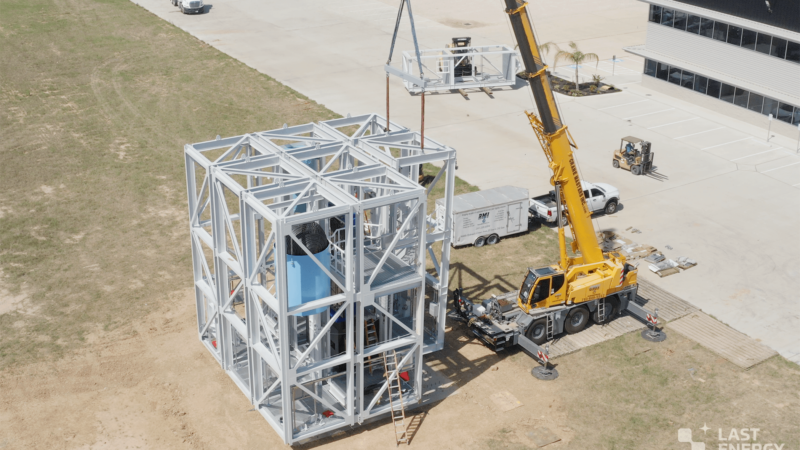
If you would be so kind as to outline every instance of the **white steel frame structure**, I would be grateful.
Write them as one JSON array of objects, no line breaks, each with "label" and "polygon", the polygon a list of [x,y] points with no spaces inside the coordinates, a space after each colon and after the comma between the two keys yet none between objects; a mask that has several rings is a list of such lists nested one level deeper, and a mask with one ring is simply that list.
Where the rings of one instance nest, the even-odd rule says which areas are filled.
[{"label": "white steel frame structure", "polygon": [[[511,47],[503,45],[481,46],[420,50],[418,54],[407,51],[403,52],[402,70],[388,65],[384,66],[387,72],[403,78],[405,87],[410,93],[451,91],[458,89],[511,86],[516,84],[515,76],[521,69],[517,52]],[[455,67],[467,58],[471,58],[472,72],[470,76],[455,76]],[[423,77],[417,76],[421,66]]]},{"label": "white steel frame structure", "polygon": [[[389,413],[387,383],[403,379],[403,403],[409,407],[422,399],[422,354],[443,348],[448,282],[452,203],[457,152],[426,137],[423,145],[420,134],[370,114],[249,134],[184,146],[199,339],[257,409],[288,445]],[[330,280],[331,295],[290,307],[287,276],[287,248],[290,243],[304,251]],[[312,222],[326,233],[331,263],[319,261],[304,244],[297,231]],[[427,213],[428,193],[443,182],[447,217],[445,230],[436,231],[434,221]],[[441,168],[427,189],[418,183],[419,167],[428,162]],[[395,350],[398,356],[397,369],[384,376],[383,354]],[[377,337],[368,343],[364,333]]]}]

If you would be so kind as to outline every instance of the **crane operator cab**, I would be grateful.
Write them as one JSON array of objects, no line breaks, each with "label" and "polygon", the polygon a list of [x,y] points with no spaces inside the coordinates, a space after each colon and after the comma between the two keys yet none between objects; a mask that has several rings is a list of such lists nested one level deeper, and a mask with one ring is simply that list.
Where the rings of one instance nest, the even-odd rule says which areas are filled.
[{"label": "crane operator cab", "polygon": [[619,149],[615,150],[612,162],[614,168],[621,168],[629,171],[635,175],[647,174],[653,170],[653,160],[654,154],[651,150],[651,143],[632,136],[628,136],[621,139],[621,143]]},{"label": "crane operator cab", "polygon": [[563,272],[550,267],[535,269],[529,269],[526,277],[522,284],[518,298],[518,305],[527,313],[530,309],[547,307],[564,302],[566,298],[564,291],[564,284],[565,276]]}]

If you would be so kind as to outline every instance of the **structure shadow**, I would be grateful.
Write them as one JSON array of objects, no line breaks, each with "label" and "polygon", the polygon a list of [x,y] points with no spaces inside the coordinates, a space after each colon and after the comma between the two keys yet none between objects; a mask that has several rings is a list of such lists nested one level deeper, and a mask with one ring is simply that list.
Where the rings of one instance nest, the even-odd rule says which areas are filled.
[{"label": "structure shadow", "polygon": [[[465,323],[453,322],[453,326],[445,334],[445,345],[442,351],[423,356],[424,361],[428,368],[435,367],[438,374],[448,379],[455,386],[454,392],[465,386],[499,362],[518,353],[517,348],[499,355],[485,347],[469,330]],[[294,445],[298,449],[310,449],[323,448],[328,444],[366,433],[371,433],[380,428],[391,424],[391,418],[388,416],[367,422],[357,427],[346,430],[333,436],[327,436],[310,442]],[[415,408],[406,410],[407,415],[414,414],[407,428],[407,434],[412,441],[431,409],[447,399],[445,398]],[[484,348],[480,355],[469,359],[465,354],[464,348],[475,346]],[[390,425],[385,434],[386,448],[395,443],[393,435],[395,430]],[[453,306],[448,298],[448,309]]]}]

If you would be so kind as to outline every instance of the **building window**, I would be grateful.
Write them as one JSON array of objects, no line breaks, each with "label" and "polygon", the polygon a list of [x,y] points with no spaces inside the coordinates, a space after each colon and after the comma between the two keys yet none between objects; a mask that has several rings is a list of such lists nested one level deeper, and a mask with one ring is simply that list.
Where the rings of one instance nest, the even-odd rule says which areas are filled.
[{"label": "building window", "polygon": [[762,53],[770,54],[770,50],[772,38],[772,36],[761,33],[759,33],[757,37],[756,45],[755,50]]},{"label": "building window", "polygon": [[758,94],[750,92],[750,94],[747,108],[757,113],[761,113],[763,106],[764,97]]},{"label": "building window", "polygon": [[692,73],[677,67],[671,67],[666,64],[645,58],[644,73],[649,76],[654,76],[702,94],[708,95],[764,115],[772,114],[773,117],[788,123],[797,125],[800,121],[800,108],[757,94],[735,86],[726,84],[716,80]]},{"label": "building window", "polygon": [[667,9],[663,9],[662,11],[661,18],[661,24],[664,25],[672,27],[673,25],[674,10]]},{"label": "building window", "polygon": [[665,8],[650,4],[649,21],[684,31],[712,38],[719,41],[728,43],[790,61],[800,63],[800,44],[781,38],[732,25],[706,18],[689,14],[685,12]]},{"label": "building window", "polygon": [[650,10],[650,15],[649,20],[650,22],[659,23],[661,22],[661,17],[662,7],[654,5],[651,5]]},{"label": "building window", "polygon": [[778,101],[775,100],[768,97],[764,97],[764,102],[762,110],[763,115],[771,115],[774,117],[777,117]]},{"label": "building window", "polygon": [[778,119],[787,123],[792,123],[792,118],[794,107],[791,105],[784,103],[780,103],[778,110],[778,114],[777,117]]},{"label": "building window", "polygon": [[788,41],[784,39],[776,37],[773,37],[772,42],[771,56],[774,56],[785,60],[787,45]]},{"label": "building window", "polygon": [[681,82],[681,86],[689,89],[693,89],[693,85],[695,76],[694,73],[684,70],[682,73]]},{"label": "building window", "polygon": [[645,75],[653,76],[653,78],[656,74],[656,61],[650,60],[649,59],[645,61],[645,72],[644,70]]},{"label": "building window", "polygon": [[720,97],[721,82],[713,79],[708,79],[708,86],[706,94],[713,97],[718,98]]},{"label": "building window", "polygon": [[681,68],[671,67],[669,71],[669,79],[668,81],[675,84],[680,84],[681,80]]},{"label": "building window", "polygon": [[657,65],[656,76],[658,78],[666,81],[668,79],[669,73],[669,66],[665,64],[659,62]]},{"label": "building window", "polygon": [[746,108],[748,104],[749,91],[736,87],[735,92],[733,103],[738,106]]},{"label": "building window", "polygon": [[758,32],[746,29],[743,29],[742,34],[742,39],[741,46],[751,50],[755,50],[757,37]]},{"label": "building window", "polygon": [[731,103],[733,102],[735,91],[735,87],[724,83],[722,83],[721,87],[720,96],[719,98],[724,101]]},{"label": "building window", "polygon": [[743,28],[731,25],[728,31],[727,42],[734,45],[739,46],[741,45],[742,32]]},{"label": "building window", "polygon": [[702,18],[700,28],[700,35],[707,37],[712,37],[713,33],[714,21],[710,19]]},{"label": "building window", "polygon": [[700,16],[690,15],[688,17],[686,31],[694,34],[698,34],[700,29],[700,24],[701,20]]},{"label": "building window", "polygon": [[727,38],[728,26],[726,23],[716,22],[714,27],[713,38],[720,41],[725,42]]},{"label": "building window", "polygon": [[694,85],[694,90],[699,93],[706,94],[706,91],[708,82],[708,78],[698,75],[695,76]]},{"label": "building window", "polygon": [[800,43],[789,41],[787,45],[787,54],[786,58],[787,60],[800,63]]},{"label": "building window", "polygon": [[674,22],[673,27],[682,30],[686,31],[687,21],[687,13],[678,11],[675,11]]}]

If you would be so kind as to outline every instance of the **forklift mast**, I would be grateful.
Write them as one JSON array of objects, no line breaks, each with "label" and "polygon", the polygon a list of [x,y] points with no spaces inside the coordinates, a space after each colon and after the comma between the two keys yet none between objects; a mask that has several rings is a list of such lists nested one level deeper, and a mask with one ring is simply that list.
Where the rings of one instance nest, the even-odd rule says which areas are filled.
[{"label": "forklift mast", "polygon": [[[588,206],[582,189],[579,175],[571,147],[575,146],[566,127],[562,122],[546,72],[547,67],[542,60],[526,7],[528,3],[520,0],[505,0],[510,20],[525,68],[524,72],[518,75],[528,80],[538,111],[538,116],[528,113],[529,119],[549,161],[549,165],[554,175],[550,182],[560,190],[561,203],[566,207],[566,214],[574,235],[573,250],[581,252],[583,264],[599,263],[604,260],[603,252],[597,241]],[[565,271],[571,263],[566,255],[566,246],[562,228],[559,232],[559,243],[561,247],[561,266]]]}]

